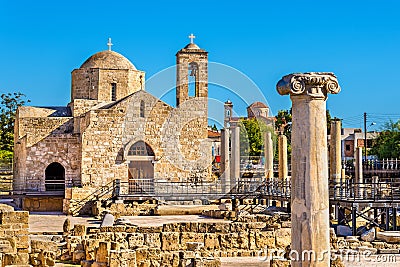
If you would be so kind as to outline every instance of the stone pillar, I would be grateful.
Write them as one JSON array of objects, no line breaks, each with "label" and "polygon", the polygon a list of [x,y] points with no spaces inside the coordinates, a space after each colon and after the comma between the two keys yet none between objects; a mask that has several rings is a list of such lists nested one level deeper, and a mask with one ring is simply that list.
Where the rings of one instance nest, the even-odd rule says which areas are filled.
[{"label": "stone pillar", "polygon": [[315,266],[330,266],[329,209],[329,201],[327,149],[326,102],[327,93],[337,93],[341,90],[333,73],[300,73],[285,76],[277,83],[277,91],[282,95],[290,94],[292,102],[292,138],[291,143],[292,147],[291,190],[291,223],[292,227],[291,236],[291,250],[303,255],[310,251],[316,255],[309,258],[307,256],[299,261],[293,260],[291,265],[296,267]]},{"label": "stone pillar", "polygon": [[222,190],[224,194],[229,192],[231,188],[230,179],[230,168],[229,147],[229,131],[231,131],[227,128],[221,130],[221,176]]},{"label": "stone pillar", "polygon": [[287,148],[287,138],[284,134],[280,134],[278,138],[278,156],[279,160],[278,165],[279,163],[278,170],[278,178],[281,180],[285,180],[288,176],[288,167]]},{"label": "stone pillar", "polygon": [[237,182],[240,177],[240,125],[236,125],[231,127],[231,150],[230,175],[231,179],[230,184],[231,182],[231,187],[235,186]]},{"label": "stone pillar", "polygon": [[346,190],[343,189],[348,187],[346,187],[347,184],[345,170],[343,167],[341,170],[341,174],[340,191],[340,196],[341,198],[345,196],[347,194]]},{"label": "stone pillar", "polygon": [[273,145],[272,136],[271,132],[267,131],[264,136],[264,146],[265,166],[265,176],[267,179],[272,178],[273,178],[274,174],[273,171],[273,164],[274,152]]},{"label": "stone pillar", "polygon": [[356,197],[362,197],[363,193],[362,190],[361,185],[363,182],[363,170],[362,157],[363,159],[362,151],[362,147],[358,147],[356,148],[355,159],[355,177],[354,181],[355,187],[355,191],[354,193]]},{"label": "stone pillar", "polygon": [[334,119],[331,121],[330,144],[330,169],[329,167],[330,173],[330,183],[333,190],[332,192],[336,198],[339,194],[341,171],[341,121],[338,119]]}]

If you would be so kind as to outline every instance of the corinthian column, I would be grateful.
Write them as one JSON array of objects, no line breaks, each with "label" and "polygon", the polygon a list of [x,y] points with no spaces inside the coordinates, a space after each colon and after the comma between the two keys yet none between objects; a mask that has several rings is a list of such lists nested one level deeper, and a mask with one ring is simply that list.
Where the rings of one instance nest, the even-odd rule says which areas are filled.
[{"label": "corinthian column", "polygon": [[329,202],[327,146],[326,99],[328,93],[338,93],[340,89],[334,73],[300,73],[285,76],[277,83],[277,91],[282,95],[290,95],[292,102],[292,150],[291,203],[292,244],[291,249],[299,254],[298,260],[292,258],[292,266],[304,267],[309,266],[330,266],[329,255],[330,251],[329,228]]}]

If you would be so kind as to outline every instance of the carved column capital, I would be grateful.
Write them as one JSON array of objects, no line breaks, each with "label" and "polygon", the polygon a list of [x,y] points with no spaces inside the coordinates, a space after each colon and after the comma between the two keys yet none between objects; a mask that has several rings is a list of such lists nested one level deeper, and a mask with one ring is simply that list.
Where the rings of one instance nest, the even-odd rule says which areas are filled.
[{"label": "carved column capital", "polygon": [[326,99],[328,93],[336,94],[340,92],[341,89],[339,85],[336,77],[333,73],[325,72],[311,72],[307,73],[300,73],[290,74],[285,76],[277,83],[276,87],[279,94],[283,95],[290,94],[291,96],[295,96],[299,95],[308,96],[314,98],[319,98]]}]

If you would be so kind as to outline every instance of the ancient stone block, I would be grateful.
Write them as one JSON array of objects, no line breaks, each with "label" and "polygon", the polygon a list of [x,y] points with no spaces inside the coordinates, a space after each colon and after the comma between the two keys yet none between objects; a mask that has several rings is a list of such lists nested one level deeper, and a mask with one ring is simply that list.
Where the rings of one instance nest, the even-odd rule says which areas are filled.
[{"label": "ancient stone block", "polygon": [[63,226],[63,232],[65,233],[69,233],[71,230],[71,223],[69,218],[68,218],[66,219],[65,220]]},{"label": "ancient stone block", "polygon": [[257,232],[255,233],[255,237],[256,247],[260,249],[267,247],[268,248],[275,248],[275,235],[274,231],[260,231],[262,232]]},{"label": "ancient stone block", "polygon": [[29,263],[29,254],[27,253],[5,253],[4,252],[2,262],[3,260],[3,266],[12,265],[28,265]]},{"label": "ancient stone block", "polygon": [[160,233],[145,233],[144,236],[145,240],[144,245],[149,246],[147,247],[161,248],[161,242]]},{"label": "ancient stone block", "polygon": [[30,244],[30,239],[28,235],[28,233],[24,234],[17,234],[17,232],[15,232],[16,241],[15,245],[17,249],[25,249],[29,248]]},{"label": "ancient stone block", "polygon": [[120,250],[116,251],[111,249],[110,254],[109,267],[119,267],[123,266],[130,267],[137,267],[136,262],[136,252],[132,250]]},{"label": "ancient stone block", "polygon": [[222,233],[227,234],[225,233],[230,233],[231,228],[229,223],[224,223],[220,222],[222,223],[212,223],[208,224],[208,227],[207,232],[210,233]]},{"label": "ancient stone block", "polygon": [[229,234],[220,234],[219,236],[220,246],[222,250],[227,250],[232,248],[231,235]]},{"label": "ancient stone block", "polygon": [[86,225],[76,224],[75,223],[73,230],[73,235],[76,236],[85,236],[86,234],[87,229]]},{"label": "ancient stone block", "polygon": [[184,232],[182,232],[180,238],[181,248],[185,250],[187,248],[186,243],[189,242],[198,242],[204,244],[204,234],[202,233]]},{"label": "ancient stone block", "polygon": [[262,229],[266,227],[266,223],[262,222],[250,222],[252,223],[247,223],[247,228],[250,229]]},{"label": "ancient stone block", "polygon": [[85,251],[81,250],[75,250],[74,252],[73,250],[72,257],[72,261],[75,263],[80,263],[80,261],[85,259]]},{"label": "ancient stone block", "polygon": [[179,244],[180,236],[179,232],[164,232],[166,233],[161,233],[161,242],[162,246],[161,247],[163,251],[171,251],[175,250],[175,251],[179,250]]},{"label": "ancient stone block", "polygon": [[166,232],[179,232],[180,230],[180,224],[178,223],[166,223],[168,224],[163,224],[163,230],[161,231]]},{"label": "ancient stone block", "polygon": [[128,234],[124,232],[116,232],[114,233],[114,237],[113,239],[114,243],[118,243],[118,246],[122,249],[127,249],[129,248],[129,244],[127,236],[128,236]]},{"label": "ancient stone block", "polygon": [[129,249],[134,249],[136,248],[144,245],[144,234],[142,233],[133,233],[128,236]]},{"label": "ancient stone block", "polygon": [[96,256],[96,262],[101,263],[108,263],[108,259],[109,253],[111,246],[112,245],[108,242],[100,242],[95,254]]},{"label": "ancient stone block", "polygon": [[219,244],[219,240],[217,234],[213,233],[205,233],[204,236],[204,248],[208,250],[212,250],[221,248],[220,247]]},{"label": "ancient stone block", "polygon": [[144,233],[161,233],[163,230],[163,226],[140,226],[142,227],[137,227],[137,232]]},{"label": "ancient stone block", "polygon": [[44,251],[50,251],[55,252],[59,249],[58,248],[56,243],[51,241],[36,240],[32,239],[30,243],[32,251],[39,251],[37,252]]},{"label": "ancient stone block", "polygon": [[400,243],[400,231],[389,231],[387,232],[377,232],[376,234],[376,238],[380,240],[384,241],[388,243]]},{"label": "ancient stone block", "polygon": [[231,223],[230,226],[230,232],[233,233],[243,231],[247,229],[247,223],[243,223],[235,222],[236,223]]},{"label": "ancient stone block", "polygon": [[114,224],[115,217],[112,214],[108,213],[106,213],[101,223],[100,227],[104,227],[113,226]]},{"label": "ancient stone block", "polygon": [[238,232],[237,235],[234,236],[237,238],[233,239],[232,237],[233,247],[236,247],[240,249],[248,249],[249,247],[249,236],[247,231],[240,231],[242,232]]},{"label": "ancient stone block", "polygon": [[16,211],[18,212],[12,211],[6,211],[8,212],[4,212],[0,213],[0,224],[20,224],[18,223],[28,224],[29,216],[29,212],[25,211]]},{"label": "ancient stone block", "polygon": [[3,253],[16,253],[15,237],[1,237],[0,240],[0,254]]},{"label": "ancient stone block", "polygon": [[291,266],[290,264],[290,260],[282,259],[273,258],[272,260],[271,258],[270,266],[273,267],[287,267]]},{"label": "ancient stone block", "polygon": [[377,241],[372,242],[370,243],[372,244],[374,248],[381,249],[385,248],[385,243],[383,242]]},{"label": "ancient stone block", "polygon": [[175,267],[179,265],[179,253],[175,251],[169,252],[164,251],[162,252],[161,253],[161,266],[171,266]]},{"label": "ancient stone block", "polygon": [[291,244],[291,229],[289,228],[279,228],[281,229],[277,229],[275,233],[276,241],[276,247],[279,249],[284,249]]}]

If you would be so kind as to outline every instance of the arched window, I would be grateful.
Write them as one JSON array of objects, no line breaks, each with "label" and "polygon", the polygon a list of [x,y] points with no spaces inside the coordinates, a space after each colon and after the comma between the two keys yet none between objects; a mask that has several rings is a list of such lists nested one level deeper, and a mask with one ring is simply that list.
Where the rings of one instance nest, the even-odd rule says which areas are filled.
[{"label": "arched window", "polygon": [[197,85],[198,79],[197,80],[198,74],[198,64],[195,62],[190,62],[188,68],[188,96],[189,96],[193,97],[198,95],[197,89]]},{"label": "arched window", "polygon": [[145,103],[142,99],[140,102],[140,117],[144,118],[145,116]]},{"label": "arched window", "polygon": [[139,141],[135,143],[129,148],[128,155],[129,156],[154,156],[154,153],[152,149],[148,144],[143,141]]}]

